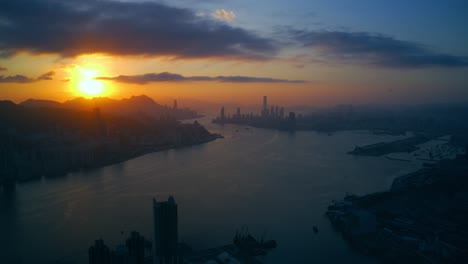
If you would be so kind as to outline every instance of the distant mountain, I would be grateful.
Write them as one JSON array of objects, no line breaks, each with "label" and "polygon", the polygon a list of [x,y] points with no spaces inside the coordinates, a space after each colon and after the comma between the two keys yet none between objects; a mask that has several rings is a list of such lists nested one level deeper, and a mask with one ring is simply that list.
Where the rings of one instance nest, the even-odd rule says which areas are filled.
[{"label": "distant mountain", "polygon": [[27,107],[31,107],[44,108],[42,107],[51,108],[61,108],[63,107],[61,103],[55,101],[49,100],[41,100],[33,99],[29,99],[25,101],[20,103],[20,105]]},{"label": "distant mountain", "polygon": [[167,112],[171,112],[172,109],[166,108],[157,103],[151,98],[144,95],[138,96],[133,96],[129,98],[118,100],[103,97],[91,98],[93,99],[78,98],[64,102],[63,105],[66,108],[78,109],[83,110],[90,110],[95,108],[99,108],[103,111],[116,114],[123,115],[131,115],[141,113],[158,116]]},{"label": "distant mountain", "polygon": [[14,107],[15,105],[16,104],[11,101],[7,100],[3,100],[1,101],[0,102],[0,107],[5,108],[10,107]]},{"label": "distant mountain", "polygon": [[188,109],[175,109],[160,105],[151,98],[145,95],[140,95],[118,100],[105,97],[99,97],[88,99],[81,97],[66,101],[62,103],[46,100],[41,100],[29,99],[19,104],[26,107],[49,108],[61,108],[79,110],[90,110],[98,108],[103,112],[112,113],[110,114],[128,116],[144,115],[156,118],[168,115],[178,119],[185,119],[199,117],[196,111]]},{"label": "distant mountain", "polygon": [[[58,126],[71,130],[76,131],[80,130],[85,131],[92,131],[96,125],[96,115],[94,111],[82,111],[71,109],[66,109],[62,107],[44,107],[52,105],[57,106],[62,104],[55,102],[51,103],[46,101],[37,100],[35,101],[28,101],[21,105],[17,105],[9,101],[0,101],[0,133],[6,129],[13,129],[27,133],[44,133],[49,132]],[[40,112],[35,108],[40,107]]]}]

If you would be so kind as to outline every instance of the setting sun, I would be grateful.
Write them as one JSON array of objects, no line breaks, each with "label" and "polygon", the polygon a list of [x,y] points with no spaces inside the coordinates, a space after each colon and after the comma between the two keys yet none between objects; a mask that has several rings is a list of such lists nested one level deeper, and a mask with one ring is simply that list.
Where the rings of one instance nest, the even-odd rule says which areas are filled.
[{"label": "setting sun", "polygon": [[94,79],[98,76],[98,74],[97,70],[91,69],[79,69],[79,79],[78,84],[79,92],[83,95],[91,97],[96,96],[102,95],[104,92],[104,86],[102,82]]}]

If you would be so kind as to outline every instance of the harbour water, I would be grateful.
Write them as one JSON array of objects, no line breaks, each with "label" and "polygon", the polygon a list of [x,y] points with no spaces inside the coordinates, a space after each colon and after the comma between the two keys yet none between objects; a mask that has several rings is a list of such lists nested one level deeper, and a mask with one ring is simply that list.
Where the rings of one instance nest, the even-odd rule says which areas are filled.
[{"label": "harbour water", "polygon": [[[36,181],[18,184],[16,192],[10,195],[0,194],[0,257],[6,256],[13,263],[87,263],[87,249],[95,239],[102,238],[111,248],[124,240],[133,229],[151,239],[152,229],[152,217],[151,198],[155,196],[162,200],[173,194],[179,207],[179,239],[198,249],[208,248],[230,243],[236,231],[246,224],[253,235],[277,240],[279,246],[264,259],[264,263],[375,263],[375,260],[357,253],[333,229],[323,214],[332,200],[342,198],[347,193],[364,194],[388,189],[395,177],[418,169],[421,164],[417,162],[404,162],[378,157],[364,157],[345,154],[356,146],[403,138],[400,136],[373,135],[365,131],[345,131],[331,134],[302,131],[292,133],[233,125],[222,126],[210,123],[210,117],[198,120],[212,132],[222,134],[226,138],[196,146],[148,154],[125,162],[97,169],[69,174],[65,177]],[[314,225],[319,229],[316,235],[313,230]]]}]

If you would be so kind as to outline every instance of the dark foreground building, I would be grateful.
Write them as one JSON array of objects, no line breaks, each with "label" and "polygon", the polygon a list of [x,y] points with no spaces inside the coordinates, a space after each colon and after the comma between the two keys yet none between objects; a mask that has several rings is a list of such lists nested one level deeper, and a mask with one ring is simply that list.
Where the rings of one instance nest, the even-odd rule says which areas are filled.
[{"label": "dark foreground building", "polygon": [[210,263],[219,264],[262,264],[261,257],[265,256],[268,252],[276,247],[276,241],[272,240],[266,241],[256,239],[249,233],[246,227],[237,232],[232,244],[217,247],[199,251],[193,251],[189,245],[184,243],[178,243],[178,207],[173,197],[169,197],[167,201],[158,202],[153,197],[154,231],[154,239],[153,243],[147,240],[137,232],[133,231],[130,235],[125,244],[117,246],[115,250],[111,250],[104,243],[102,239],[95,241],[95,245],[91,246],[89,250],[89,263],[92,264],[199,264],[206,264]]},{"label": "dark foreground building", "polygon": [[178,222],[177,205],[172,195],[167,201],[157,202],[155,198],[153,199],[154,229],[154,245],[155,253],[153,259],[153,264],[174,264],[178,263],[178,256],[177,252],[178,242]]},{"label": "dark foreground building", "polygon": [[96,240],[94,246],[91,246],[88,251],[89,261],[90,264],[110,264],[111,262],[111,252],[102,239],[98,239],[100,240]]}]

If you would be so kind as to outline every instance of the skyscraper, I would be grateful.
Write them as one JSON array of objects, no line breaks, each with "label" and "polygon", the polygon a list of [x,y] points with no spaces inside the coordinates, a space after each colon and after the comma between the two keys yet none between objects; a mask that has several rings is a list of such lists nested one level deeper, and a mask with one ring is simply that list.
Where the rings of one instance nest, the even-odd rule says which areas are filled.
[{"label": "skyscraper", "polygon": [[95,241],[95,245],[90,247],[88,251],[89,261],[90,264],[110,264],[111,262],[111,253],[109,249],[104,243],[105,242],[101,239]]},{"label": "skyscraper", "polygon": [[126,245],[128,249],[130,259],[136,264],[144,264],[145,258],[145,238],[135,231],[133,231],[132,233],[131,231],[131,235],[126,241]]},{"label": "skyscraper", "polygon": [[267,96],[264,96],[263,99],[263,110],[268,110],[268,109],[267,106],[268,108],[267,101]]},{"label": "skyscraper", "polygon": [[296,128],[296,116],[295,112],[290,112],[289,115],[288,121],[289,129],[291,130],[295,130]]},{"label": "skyscraper", "polygon": [[225,112],[224,105],[221,109],[220,114],[220,119],[223,120],[225,119]]},{"label": "skyscraper", "polygon": [[167,201],[161,202],[157,202],[155,198],[153,199],[154,229],[154,245],[155,253],[153,259],[153,264],[176,264],[178,260],[177,248],[178,244],[178,224],[177,205],[172,195]]},{"label": "skyscraper", "polygon": [[175,98],[173,105],[173,109],[176,110],[178,107],[177,101]]}]

